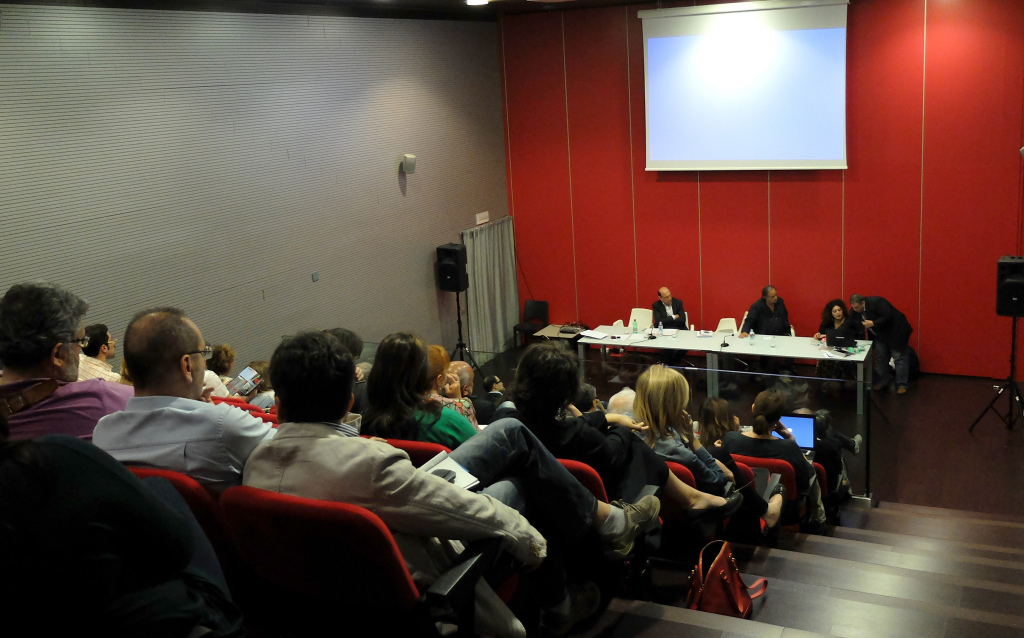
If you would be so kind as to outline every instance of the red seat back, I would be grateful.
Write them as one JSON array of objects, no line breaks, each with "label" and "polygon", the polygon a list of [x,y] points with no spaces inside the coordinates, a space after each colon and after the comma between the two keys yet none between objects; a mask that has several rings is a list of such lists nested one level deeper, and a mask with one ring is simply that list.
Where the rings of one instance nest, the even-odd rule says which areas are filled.
[{"label": "red seat back", "polygon": [[230,544],[222,524],[219,508],[212,494],[192,478],[184,474],[168,470],[143,467],[127,466],[129,470],[140,479],[156,476],[168,480],[183,497],[216,551],[223,564],[227,554],[224,550],[230,550]]},{"label": "red seat back", "polygon": [[593,468],[586,464],[578,461],[566,459],[558,459],[561,464],[585,487],[592,493],[594,497],[603,502],[608,502],[608,497],[600,475]]},{"label": "red seat back", "polygon": [[785,486],[787,494],[787,500],[793,501],[798,500],[799,496],[797,490],[795,474],[795,470],[791,464],[785,460],[762,458],[733,454],[733,459],[737,464],[742,463],[752,468],[757,467],[765,468],[772,473],[776,473],[781,475],[781,483]]},{"label": "red seat back", "polygon": [[828,486],[829,486],[827,474],[825,468],[819,463],[815,462],[813,465],[821,491],[821,495],[823,499],[828,496],[829,492]]},{"label": "red seat back", "polygon": [[736,462],[735,457],[732,458],[740,475],[734,477],[735,479],[734,483],[738,487],[754,483],[754,474],[751,468],[744,463]]},{"label": "red seat back", "polygon": [[666,463],[672,473],[683,482],[696,489],[696,485],[695,478],[690,470],[682,464],[670,461],[666,461]]},{"label": "red seat back", "polygon": [[395,439],[387,439],[387,442],[391,445],[406,452],[415,467],[419,467],[434,457],[441,452],[452,452],[448,447],[435,443],[409,440]]},{"label": "red seat back", "polygon": [[239,485],[226,490],[220,501],[226,528],[242,558],[260,578],[293,594],[342,603],[348,608],[358,608],[409,611],[417,604],[419,594],[392,535],[380,518],[368,510],[354,505],[297,497]]}]

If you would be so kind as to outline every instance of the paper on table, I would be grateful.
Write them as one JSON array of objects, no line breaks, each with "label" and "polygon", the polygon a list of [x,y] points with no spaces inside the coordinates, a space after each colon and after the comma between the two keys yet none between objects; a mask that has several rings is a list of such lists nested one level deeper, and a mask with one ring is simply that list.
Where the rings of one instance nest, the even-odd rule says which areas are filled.
[{"label": "paper on table", "polygon": [[717,334],[713,331],[707,330],[700,330],[698,334],[698,337],[711,337]]},{"label": "paper on table", "polygon": [[584,330],[580,332],[581,336],[588,338],[599,339],[603,339],[608,337],[609,335],[605,333],[595,330]]},{"label": "paper on table", "polygon": [[663,331],[664,335],[668,336],[672,336],[678,333],[680,329],[663,329]]}]

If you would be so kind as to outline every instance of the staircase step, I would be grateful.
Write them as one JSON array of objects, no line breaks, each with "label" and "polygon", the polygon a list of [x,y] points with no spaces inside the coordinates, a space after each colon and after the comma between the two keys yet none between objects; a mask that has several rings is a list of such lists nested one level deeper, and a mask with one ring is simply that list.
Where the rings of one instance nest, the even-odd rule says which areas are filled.
[{"label": "staircase step", "polygon": [[818,633],[756,621],[723,616],[649,602],[614,599],[596,624],[584,631],[573,635],[577,636],[599,638],[677,638],[681,636],[695,638],[826,638],[828,632]]},{"label": "staircase step", "polygon": [[987,520],[997,522],[1004,522],[1014,524],[1024,528],[1024,517],[1011,515],[986,513],[935,507],[888,502],[878,502],[878,509],[891,511],[919,517],[938,518],[958,518],[972,520]]},{"label": "staircase step", "polygon": [[909,550],[879,543],[836,537],[797,534],[790,536],[783,535],[779,540],[779,549],[870,564],[902,568],[920,572],[940,574],[1024,586],[1024,556],[1015,555],[999,558],[983,557],[960,552],[949,546],[928,551],[913,549]]},{"label": "staircase step", "polygon": [[873,543],[891,547],[892,551],[925,554],[942,554],[949,553],[1017,562],[1024,561],[1024,549],[989,545],[981,543],[964,542],[925,538],[875,530],[846,527],[835,527],[830,537],[869,543]]},{"label": "staircase step", "polygon": [[1024,525],[1012,522],[983,519],[968,519],[952,517],[930,517],[914,515],[906,512],[890,509],[870,509],[855,508],[842,511],[842,527],[879,531],[931,539],[980,544],[1003,548],[1024,548]]},{"label": "staircase step", "polygon": [[829,595],[859,600],[872,596],[892,607],[916,608],[927,605],[947,610],[946,616],[1004,626],[1024,627],[1024,586],[974,578],[802,553],[778,549],[748,548],[737,546],[735,553],[741,570],[746,574],[784,580],[829,590]]}]

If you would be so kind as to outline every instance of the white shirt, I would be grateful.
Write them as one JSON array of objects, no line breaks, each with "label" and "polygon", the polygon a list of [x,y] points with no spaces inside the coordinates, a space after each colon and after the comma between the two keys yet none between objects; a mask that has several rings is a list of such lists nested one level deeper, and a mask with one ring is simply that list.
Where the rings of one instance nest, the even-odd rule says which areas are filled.
[{"label": "white shirt", "polygon": [[124,411],[114,413],[100,419],[93,433],[93,443],[123,463],[166,469],[186,474],[210,489],[219,492],[241,483],[243,467],[250,454],[262,441],[272,439],[276,431],[262,420],[228,404],[215,404],[178,397],[165,396],[131,397]]},{"label": "white shirt", "polygon": [[673,308],[671,303],[667,304],[662,303],[665,308],[668,316],[669,317],[674,317],[674,315]]},{"label": "white shirt", "polygon": [[212,396],[221,397],[226,397],[230,396],[230,392],[217,374],[207,369],[204,375],[204,381],[203,390],[205,391],[210,388],[213,388]]}]

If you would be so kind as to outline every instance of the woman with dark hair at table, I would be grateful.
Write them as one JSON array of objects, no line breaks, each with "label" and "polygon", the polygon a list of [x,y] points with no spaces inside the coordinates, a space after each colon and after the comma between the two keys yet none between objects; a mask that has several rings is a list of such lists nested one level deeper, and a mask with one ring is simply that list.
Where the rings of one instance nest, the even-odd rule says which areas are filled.
[{"label": "woman with dark hair at table", "polygon": [[663,511],[675,511],[676,515],[689,518],[721,518],[731,514],[742,504],[742,496],[734,494],[726,499],[691,488],[672,474],[661,459],[632,432],[646,430],[645,426],[624,415],[596,411],[582,416],[570,403],[579,389],[578,360],[574,353],[560,345],[550,342],[530,344],[524,353],[517,368],[511,398],[515,407],[500,407],[493,418],[513,417],[523,422],[556,457],[575,460],[590,465],[601,477],[610,498],[633,502],[647,484],[663,488]]},{"label": "woman with dark hair at table", "polygon": [[[838,298],[829,301],[825,306],[821,314],[821,321],[818,331],[813,338],[817,340],[825,340],[828,330],[836,330],[838,335],[856,339],[857,331],[857,326],[850,316],[844,301]],[[833,359],[818,360],[815,371],[820,378],[840,379],[852,376],[853,370],[853,364]],[[863,328],[859,331],[863,335]]]}]

